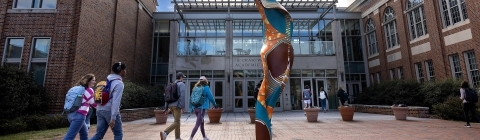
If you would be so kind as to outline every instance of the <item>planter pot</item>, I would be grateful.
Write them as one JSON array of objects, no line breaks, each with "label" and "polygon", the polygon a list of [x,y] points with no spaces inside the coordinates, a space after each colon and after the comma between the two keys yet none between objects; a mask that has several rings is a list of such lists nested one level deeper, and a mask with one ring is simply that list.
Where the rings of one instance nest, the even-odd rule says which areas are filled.
[{"label": "planter pot", "polygon": [[317,122],[318,116],[318,114],[320,110],[320,108],[304,108],[304,109],[307,119],[308,122]]},{"label": "planter pot", "polygon": [[394,117],[395,115],[396,120],[406,120],[408,109],[408,107],[391,107],[393,111]]},{"label": "planter pot", "polygon": [[221,108],[217,108],[219,109],[209,109],[207,112],[210,122],[211,123],[219,123],[223,109]]},{"label": "planter pot", "polygon": [[255,117],[256,109],[249,109],[246,111],[248,111],[250,118],[250,123],[255,123],[255,119],[256,115]]},{"label": "planter pot", "polygon": [[338,107],[339,110],[343,121],[352,121],[353,119],[355,108],[350,106],[342,106]]},{"label": "planter pot", "polygon": [[168,116],[164,114],[164,111],[166,110],[154,110],[154,112],[156,119],[156,124],[161,124],[166,123]]}]

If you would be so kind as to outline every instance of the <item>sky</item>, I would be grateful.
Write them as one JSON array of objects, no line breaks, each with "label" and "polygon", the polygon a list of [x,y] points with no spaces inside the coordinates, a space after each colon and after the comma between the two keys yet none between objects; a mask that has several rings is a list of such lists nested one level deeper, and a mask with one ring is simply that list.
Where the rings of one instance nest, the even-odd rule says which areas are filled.
[{"label": "sky", "polygon": [[[173,0],[157,0],[159,5],[158,7],[157,5],[157,11],[162,12],[173,12],[174,8],[172,1]],[[338,0],[337,7],[347,7],[356,0]],[[201,1],[199,0],[198,0],[196,1]],[[219,0],[218,0],[216,1],[221,1]],[[276,0],[278,1],[280,0]]]}]

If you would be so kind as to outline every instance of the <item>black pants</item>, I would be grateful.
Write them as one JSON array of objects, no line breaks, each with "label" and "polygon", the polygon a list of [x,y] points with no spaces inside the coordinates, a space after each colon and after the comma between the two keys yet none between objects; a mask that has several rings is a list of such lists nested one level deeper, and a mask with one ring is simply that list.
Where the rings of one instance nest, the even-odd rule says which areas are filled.
[{"label": "black pants", "polygon": [[480,117],[479,117],[477,113],[476,115],[476,109],[475,104],[471,103],[465,103],[464,102],[463,107],[466,123],[468,124],[470,123],[469,112],[471,113],[473,118],[474,118],[478,121],[480,121]]}]

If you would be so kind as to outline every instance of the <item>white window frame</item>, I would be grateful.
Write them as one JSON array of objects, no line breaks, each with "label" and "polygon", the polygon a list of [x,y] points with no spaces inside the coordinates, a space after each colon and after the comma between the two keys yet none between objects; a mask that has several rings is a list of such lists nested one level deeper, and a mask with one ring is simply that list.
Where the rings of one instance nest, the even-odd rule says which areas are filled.
[{"label": "white window frame", "polygon": [[[440,13],[442,14],[442,23],[444,28],[451,26],[466,20],[467,18],[468,20],[468,14],[463,12],[465,11],[466,13],[466,8],[462,7],[465,6],[465,0],[454,0],[457,2],[458,12],[460,20],[457,22],[453,22],[452,12],[452,8],[450,4],[449,0],[442,0],[438,0]],[[445,1],[445,3],[446,5],[443,4],[443,1]],[[445,15],[446,12],[449,15]],[[445,9],[446,7],[446,11]],[[448,18],[448,22],[447,20]]]},{"label": "white window frame", "polygon": [[377,79],[377,83],[379,83],[380,85],[381,80],[381,76],[380,72],[378,72],[376,73]]},{"label": "white window frame", "polygon": [[[42,8],[42,6],[41,8],[43,0],[40,0],[40,4],[39,5],[40,7],[36,8],[32,6],[34,5],[32,4],[31,8],[17,8],[17,2],[21,0],[14,0],[12,5],[12,9],[56,9],[58,5],[57,6],[58,0],[55,1],[56,5],[55,3],[55,8]],[[33,0],[29,0],[31,1],[33,2]]]},{"label": "white window frame", "polygon": [[[52,41],[51,37],[34,37],[32,38],[31,49],[29,59],[28,67],[27,72],[31,72],[31,67],[32,63],[45,63],[45,69],[44,78],[42,83],[44,83],[41,85],[45,85],[46,76],[48,69],[48,59],[50,54],[50,50],[52,42]],[[33,54],[35,51],[35,47],[37,38],[38,39],[49,39],[49,50],[46,58],[33,58]]]},{"label": "white window frame", "polygon": [[368,19],[366,25],[366,40],[368,47],[369,56],[374,56],[372,55],[378,54],[378,45],[376,37],[375,27],[373,19]]},{"label": "white window frame", "polygon": [[[462,79],[462,69],[460,63],[460,58],[458,54],[454,54],[449,56],[450,66],[452,74],[452,77],[455,79]],[[457,74],[461,75],[459,76],[461,77],[457,77]],[[457,70],[458,67],[458,72]],[[456,57],[456,61],[455,59]]]},{"label": "white window frame", "polygon": [[374,74],[370,74],[371,83],[374,84],[375,83],[374,78]]},{"label": "white window frame", "polygon": [[426,61],[425,62],[425,66],[427,73],[427,77],[428,81],[435,81],[435,77],[434,68],[433,62],[432,60],[428,60]]},{"label": "white window frame", "polygon": [[397,68],[398,74],[398,78],[400,79],[404,79],[403,71],[403,67],[399,67]]},{"label": "white window frame", "polygon": [[[21,62],[22,58],[25,45],[25,38],[23,37],[7,37],[5,41],[5,43],[3,51],[4,51],[1,66],[4,66],[6,62],[7,63],[19,63],[18,68],[20,68],[21,64]],[[20,53],[20,58],[6,58],[7,53],[6,49],[7,50],[8,45],[10,41],[10,39],[23,39],[24,45],[22,48],[21,55]]]},{"label": "white window frame", "polygon": [[[395,12],[391,6],[385,8],[384,17],[384,21],[383,23],[385,35],[385,41],[387,48],[387,50],[394,47],[399,45],[398,31],[396,25],[396,17]],[[393,32],[390,32],[389,28],[393,28]]]},{"label": "white window frame", "polygon": [[[476,56],[474,51],[473,50],[471,51],[464,52],[464,56],[466,67],[469,83],[471,83],[471,85],[476,86],[480,85],[480,74],[478,66],[478,62],[476,62]],[[470,58],[470,55],[473,55],[474,58]],[[474,61],[472,64],[471,60]],[[473,74],[477,73],[476,74],[476,75]]]},{"label": "white window frame", "polygon": [[[407,20],[408,22],[411,40],[413,40],[417,38],[428,34],[426,23],[426,20],[424,10],[424,2],[425,1],[421,0],[416,3],[411,3],[411,0],[407,0],[407,6],[406,10],[407,16]],[[418,17],[420,20],[418,23],[416,20]],[[418,15],[414,14],[418,11]],[[421,27],[418,27],[419,23]],[[413,26],[412,24],[413,21]]]},{"label": "white window frame", "polygon": [[395,69],[390,69],[389,72],[390,72],[390,76],[392,80],[396,79]]},{"label": "white window frame", "polygon": [[423,71],[421,63],[415,63],[414,66],[415,68],[417,81],[420,83],[423,83],[424,81]]}]

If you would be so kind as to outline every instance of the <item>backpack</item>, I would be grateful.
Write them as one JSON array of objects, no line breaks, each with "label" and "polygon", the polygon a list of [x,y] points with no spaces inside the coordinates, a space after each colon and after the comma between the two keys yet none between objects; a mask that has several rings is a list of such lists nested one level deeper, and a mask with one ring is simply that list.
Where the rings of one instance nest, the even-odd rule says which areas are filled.
[{"label": "backpack", "polygon": [[177,83],[179,82],[174,82],[176,83],[172,83],[168,84],[166,88],[165,89],[164,98],[165,96],[165,102],[170,103],[177,101],[179,99],[178,88],[176,87],[178,87]]},{"label": "backpack", "polygon": [[194,87],[194,90],[193,88],[192,93],[190,98],[190,102],[192,106],[197,107],[202,106],[205,101],[204,92],[204,87],[202,86],[196,86],[198,87]]},{"label": "backpack", "polygon": [[83,95],[86,89],[82,86],[80,84],[69,89],[66,95],[64,107],[64,112],[69,113],[75,112],[76,111],[81,107],[83,98]]},{"label": "backpack", "polygon": [[304,100],[310,100],[311,95],[310,97],[310,91],[304,90],[303,92]]},{"label": "backpack", "polygon": [[113,96],[110,96],[110,92],[111,84],[114,80],[121,80],[119,79],[114,79],[112,80],[102,81],[97,84],[97,88],[95,92],[95,99],[94,97],[95,103],[97,103],[103,105],[105,105],[109,100],[113,98]]},{"label": "backpack", "polygon": [[477,103],[478,101],[478,95],[476,91],[470,88],[466,89],[468,90],[464,90],[466,91],[465,94],[466,95],[465,100],[469,102],[470,103]]}]

